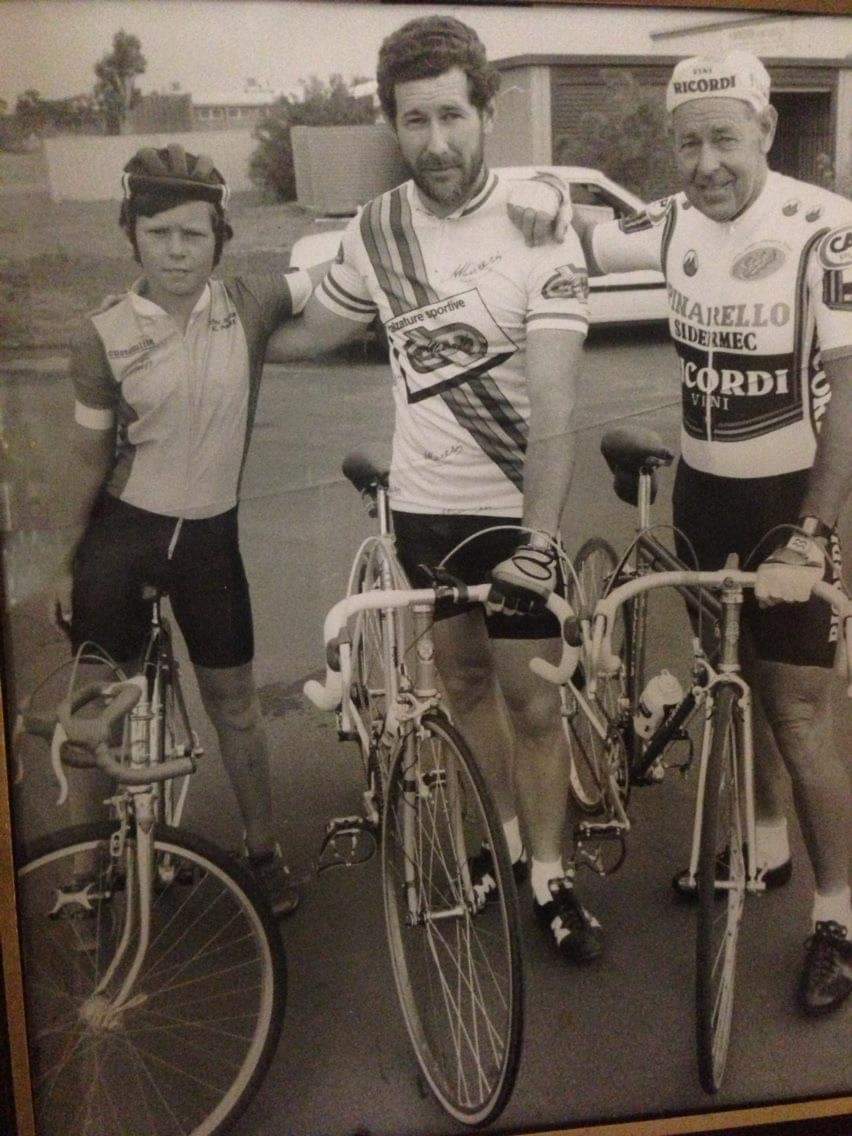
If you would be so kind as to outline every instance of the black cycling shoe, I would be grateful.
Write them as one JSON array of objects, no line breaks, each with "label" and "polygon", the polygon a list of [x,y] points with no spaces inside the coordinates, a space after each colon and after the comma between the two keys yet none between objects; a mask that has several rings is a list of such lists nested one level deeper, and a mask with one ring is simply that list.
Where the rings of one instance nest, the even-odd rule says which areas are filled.
[{"label": "black cycling shoe", "polygon": [[548,933],[559,954],[567,960],[582,963],[593,961],[601,955],[603,950],[603,940],[601,926],[597,919],[582,906],[574,891],[572,880],[568,877],[550,880],[548,885],[552,899],[543,905],[534,900],[533,906],[537,921]]},{"label": "black cycling shoe", "polygon": [[[477,903],[477,910],[481,911],[487,903],[497,901],[498,887],[494,872],[491,846],[483,841],[479,852],[469,860],[469,868],[472,886]],[[529,862],[524,848],[519,859],[513,862],[512,869],[516,885],[521,886],[529,876]]]},{"label": "black cycling shoe", "polygon": [[245,858],[251,873],[260,886],[274,916],[278,918],[289,915],[295,911],[300,901],[300,893],[290,877],[290,870],[284,863],[280,846],[276,844],[272,851],[259,855],[249,855]]},{"label": "black cycling shoe", "polygon": [[797,990],[799,1004],[806,1014],[813,1016],[826,1014],[840,1007],[852,990],[852,944],[847,937],[847,928],[834,921],[818,921],[814,932],[806,941],[806,955]]},{"label": "black cycling shoe", "polygon": [[[790,881],[792,874],[792,860],[788,859],[781,864],[766,870],[762,877],[766,890],[772,890],[782,887]],[[688,901],[693,902],[697,900],[697,885],[690,886],[689,879],[689,871],[687,867],[673,877],[671,886],[679,897]],[[729,865],[729,851],[726,847],[717,858],[717,878],[723,880],[728,877]],[[715,888],[715,898],[720,899],[724,896],[726,889],[722,888]],[[744,846],[743,855],[747,857],[747,846]]]}]

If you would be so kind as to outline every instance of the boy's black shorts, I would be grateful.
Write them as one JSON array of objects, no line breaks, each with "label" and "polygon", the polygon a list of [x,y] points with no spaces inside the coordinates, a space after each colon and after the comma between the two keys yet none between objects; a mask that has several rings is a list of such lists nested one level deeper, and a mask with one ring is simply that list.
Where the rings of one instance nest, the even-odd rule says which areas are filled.
[{"label": "boy's black shorts", "polygon": [[237,507],[211,518],[183,521],[171,558],[167,554],[177,526],[177,518],[150,513],[104,493],[97,503],[73,561],[72,644],[76,651],[85,640],[97,644],[121,664],[134,663],[143,647],[150,620],[150,605],[142,599],[143,586],[153,585],[167,591],[176,620],[185,639],[191,662],[205,667],[226,668],[251,662],[254,652],[252,616],[248,585],[238,543]]}]

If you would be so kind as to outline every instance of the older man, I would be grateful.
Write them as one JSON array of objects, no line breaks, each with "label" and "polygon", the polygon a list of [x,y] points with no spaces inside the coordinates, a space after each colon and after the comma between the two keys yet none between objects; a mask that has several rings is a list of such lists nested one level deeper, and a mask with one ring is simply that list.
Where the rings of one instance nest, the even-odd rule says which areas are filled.
[{"label": "older man", "polygon": [[[671,334],[679,359],[682,383],[682,454],[675,481],[673,512],[683,554],[691,543],[703,568],[719,568],[730,551],[759,563],[757,599],[746,611],[754,651],[745,668],[758,702],[758,804],[757,853],[767,887],[783,886],[792,874],[785,819],[771,771],[776,746],[792,779],[793,799],[816,881],[812,925],[797,994],[805,1013],[822,1014],[840,1006],[852,990],[848,866],[851,800],[846,765],[826,737],[828,695],[838,630],[827,609],[809,595],[828,562],[839,571],[839,552],[834,529],[852,483],[852,203],[838,195],[770,171],[767,161],[777,122],[767,71],[755,56],[738,50],[720,58],[690,58],[676,65],[666,91],[675,157],[684,190],[629,219],[592,226],[575,215],[591,274],[654,268],[666,274]],[[523,184],[513,199],[516,217],[528,232],[542,221],[525,209]],[[683,872],[673,881],[677,892],[688,893],[688,877]],[[544,189],[539,184],[530,203],[537,210]]]}]

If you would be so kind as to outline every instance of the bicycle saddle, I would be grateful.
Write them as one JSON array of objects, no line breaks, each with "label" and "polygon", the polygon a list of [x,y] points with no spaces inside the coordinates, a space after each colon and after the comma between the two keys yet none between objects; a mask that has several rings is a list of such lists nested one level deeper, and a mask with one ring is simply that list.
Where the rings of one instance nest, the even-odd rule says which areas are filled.
[{"label": "bicycle saddle", "polygon": [[602,454],[614,476],[614,488],[617,496],[628,504],[637,505],[639,476],[642,471],[651,475],[651,502],[655,501],[657,488],[655,471],[657,467],[670,464],[674,458],[673,452],[666,447],[657,433],[648,429],[632,427],[620,427],[608,431],[603,435],[600,446]]}]

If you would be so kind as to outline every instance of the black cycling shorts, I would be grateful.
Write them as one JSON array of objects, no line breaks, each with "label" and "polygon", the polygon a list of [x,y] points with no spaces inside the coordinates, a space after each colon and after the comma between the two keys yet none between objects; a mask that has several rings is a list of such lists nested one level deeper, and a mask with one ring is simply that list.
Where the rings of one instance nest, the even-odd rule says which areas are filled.
[{"label": "black cycling shorts", "polygon": [[[393,511],[393,520],[398,556],[412,587],[430,587],[432,582],[420,566],[435,567],[463,539],[493,526],[510,525],[515,527],[485,534],[471,541],[446,562],[446,570],[466,584],[473,585],[488,582],[491,569],[510,556],[524,537],[517,529],[519,518],[463,514],[419,514]],[[546,639],[558,637],[560,633],[558,621],[547,609],[528,615],[508,616],[501,613],[484,615],[489,637],[497,639]],[[435,621],[480,608],[479,604],[455,604],[450,601],[439,601],[435,610]]]},{"label": "black cycling shorts", "polygon": [[72,645],[76,651],[85,640],[96,644],[125,666],[136,662],[143,647],[150,620],[150,604],[142,599],[143,586],[152,585],[166,591],[193,664],[221,669],[250,663],[254,653],[252,615],[247,581],[238,543],[237,507],[211,518],[183,521],[170,559],[168,553],[177,525],[176,518],[150,513],[104,493],[96,504],[74,559],[72,603]]},{"label": "black cycling shorts", "polygon": [[[740,479],[720,477],[695,470],[681,459],[677,467],[673,495],[673,522],[691,544],[701,570],[714,570],[723,567],[730,551],[738,553],[741,569],[754,571],[768,555],[787,540],[798,517],[808,478],[808,469],[770,477]],[[816,597],[805,603],[784,603],[762,610],[749,590],[744,601],[743,620],[751,633],[759,659],[829,668],[833,665],[839,626],[831,608]],[[840,545],[835,533],[828,542],[831,562],[824,578],[834,583],[840,580]],[[677,555],[690,567],[696,562],[685,540],[676,535]],[[787,526],[774,533],[769,532],[777,526]]]}]

